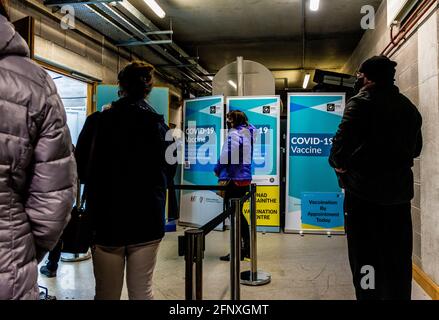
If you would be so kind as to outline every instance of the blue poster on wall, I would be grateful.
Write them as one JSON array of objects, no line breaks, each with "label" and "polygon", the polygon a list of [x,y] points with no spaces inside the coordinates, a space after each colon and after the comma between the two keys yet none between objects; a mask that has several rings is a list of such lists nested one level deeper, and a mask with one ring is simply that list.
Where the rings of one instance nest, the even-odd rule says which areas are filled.
[{"label": "blue poster on wall", "polygon": [[[147,100],[154,109],[158,113],[163,115],[166,123],[169,123],[169,88],[163,87],[154,87],[147,99]],[[117,85],[98,85],[96,95],[97,96],[96,103],[96,107],[97,111],[101,111],[106,106],[111,105],[112,101],[117,101],[119,98],[118,94],[119,88]]]},{"label": "blue poster on wall", "polygon": [[288,98],[288,140],[287,163],[287,189],[285,230],[292,232],[303,232],[318,233],[323,232],[344,233],[344,225],[343,194],[334,171],[329,165],[328,160],[334,136],[342,119],[345,105],[345,95],[334,93],[317,93],[305,94],[290,94]]},{"label": "blue poster on wall", "polygon": [[228,112],[238,110],[244,112],[247,116],[250,123],[257,128],[258,132],[256,141],[254,145],[254,153],[253,158],[255,170],[253,174],[253,182],[261,186],[275,186],[279,185],[279,162],[280,138],[279,134],[280,120],[280,97],[231,97],[227,99]]},{"label": "blue poster on wall", "polygon": [[[184,135],[185,139],[184,146],[184,160],[182,168],[182,180],[184,185],[218,185],[218,179],[214,173],[214,169],[220,154],[223,139],[224,117],[224,96],[214,96],[194,99],[184,101]],[[222,212],[223,208],[223,199],[212,191],[185,191],[181,193],[180,223],[188,225],[200,226],[208,222]]]}]

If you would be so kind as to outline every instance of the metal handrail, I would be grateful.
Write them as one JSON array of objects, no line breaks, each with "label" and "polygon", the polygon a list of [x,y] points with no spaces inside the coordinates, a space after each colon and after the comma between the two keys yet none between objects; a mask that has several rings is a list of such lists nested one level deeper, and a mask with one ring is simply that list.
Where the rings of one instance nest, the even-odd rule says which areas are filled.
[{"label": "metal handrail", "polygon": [[[186,300],[202,300],[203,294],[203,262],[205,247],[205,237],[218,225],[229,217],[231,217],[231,263],[230,267],[231,297],[232,300],[240,300],[240,283],[247,285],[262,285],[270,282],[271,275],[257,271],[256,204],[256,185],[252,184],[248,193],[240,199],[231,199],[229,204],[226,210],[200,228],[187,230],[184,236],[179,237],[179,254],[185,256],[185,275],[185,294]],[[251,253],[252,267],[250,271],[240,273],[241,247],[241,212],[242,204],[249,200],[251,200],[250,210],[251,230]],[[226,190],[227,186],[220,186],[216,185],[206,186],[178,185],[171,188],[175,190]],[[195,278],[194,275],[194,263],[195,265]]]},{"label": "metal handrail", "polygon": [[203,226],[198,229],[203,230],[204,234],[204,236],[206,236],[212,231],[221,223],[225,221],[232,213],[232,211],[230,207],[227,209],[222,213],[207,223]]}]

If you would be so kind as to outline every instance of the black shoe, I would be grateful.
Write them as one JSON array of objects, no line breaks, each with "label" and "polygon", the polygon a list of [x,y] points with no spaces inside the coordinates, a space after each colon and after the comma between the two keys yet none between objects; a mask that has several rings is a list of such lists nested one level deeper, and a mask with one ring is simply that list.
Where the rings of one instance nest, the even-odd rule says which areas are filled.
[{"label": "black shoe", "polygon": [[230,254],[227,254],[227,255],[220,257],[221,262],[222,261],[226,261],[226,262],[230,261]]},{"label": "black shoe", "polygon": [[[242,254],[241,257],[241,261],[247,261],[247,262],[251,261],[250,258],[251,257],[247,254]],[[229,262],[231,258],[230,259],[230,254],[228,254],[219,258],[221,259],[219,260]]]},{"label": "black shoe", "polygon": [[54,271],[49,269],[47,266],[42,266],[40,269],[40,273],[44,275],[49,278],[51,278],[56,277],[57,273],[57,272],[55,269]]}]

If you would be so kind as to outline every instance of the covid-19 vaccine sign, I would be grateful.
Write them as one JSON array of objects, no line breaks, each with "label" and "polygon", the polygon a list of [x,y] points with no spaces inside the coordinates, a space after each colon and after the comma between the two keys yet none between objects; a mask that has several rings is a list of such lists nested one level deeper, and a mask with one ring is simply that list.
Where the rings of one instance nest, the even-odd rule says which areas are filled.
[{"label": "covid-19 vaccine sign", "polygon": [[345,94],[317,93],[302,94],[289,94],[288,99],[288,123],[287,182],[286,213],[285,230],[289,232],[330,233],[344,233],[344,213],[343,206],[344,196],[338,182],[334,169],[330,167],[328,161],[334,137],[342,118],[345,106]]},{"label": "covid-19 vaccine sign", "polygon": [[[182,166],[182,183],[185,185],[218,185],[218,179],[215,175],[214,168],[218,160],[224,138],[224,96],[211,96],[184,101],[184,160]],[[199,226],[203,225],[220,214],[223,210],[223,199],[217,195],[214,191],[198,191],[184,190],[181,194],[180,217],[180,223],[188,225]]]},{"label": "covid-19 vaccine sign", "polygon": [[[229,97],[227,100],[227,112],[239,110],[245,113],[249,119],[249,123],[256,127],[257,131],[256,138],[254,145],[253,162],[253,183],[257,184],[256,204],[258,227],[258,231],[275,232],[280,232],[280,208],[279,175],[280,159],[279,155],[280,151],[280,112],[281,114],[280,99],[278,96],[252,96],[250,97]],[[243,206],[244,214],[248,220],[249,212],[249,206],[248,202]]]}]

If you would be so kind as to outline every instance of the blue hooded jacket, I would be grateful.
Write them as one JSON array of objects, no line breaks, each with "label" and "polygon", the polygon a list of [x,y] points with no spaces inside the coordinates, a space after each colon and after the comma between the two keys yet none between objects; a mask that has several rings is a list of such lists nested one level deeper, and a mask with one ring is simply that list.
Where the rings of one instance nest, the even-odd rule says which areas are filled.
[{"label": "blue hooded jacket", "polygon": [[240,126],[236,128],[230,129],[227,137],[227,141],[224,145],[217,165],[216,165],[214,170],[220,181],[243,181],[252,180],[253,166],[253,152],[257,129],[251,125],[247,126]]}]

